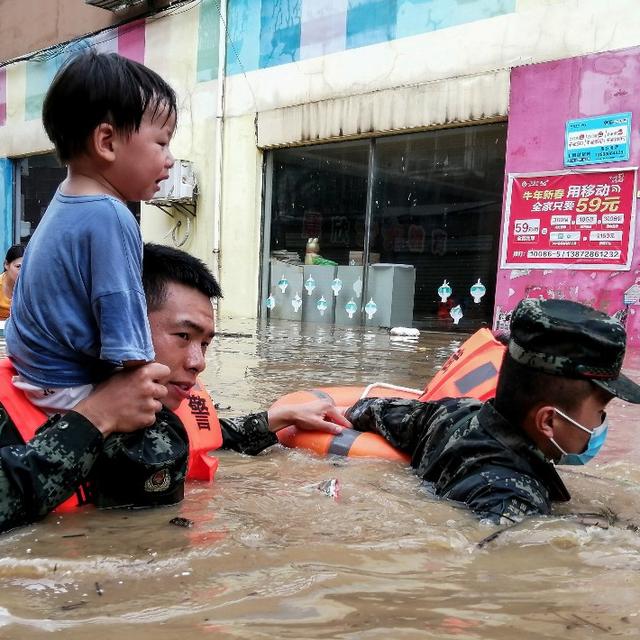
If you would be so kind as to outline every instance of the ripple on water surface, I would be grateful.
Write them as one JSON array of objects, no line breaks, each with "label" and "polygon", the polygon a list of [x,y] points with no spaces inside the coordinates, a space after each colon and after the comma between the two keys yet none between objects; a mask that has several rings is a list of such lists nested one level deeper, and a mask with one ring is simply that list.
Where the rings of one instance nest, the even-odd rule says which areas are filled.
[{"label": "ripple on water surface", "polygon": [[[551,518],[533,518],[505,531],[479,523],[466,511],[433,498],[404,465],[389,462],[322,458],[276,447],[255,459],[224,451],[215,485],[190,484],[185,501],[180,506],[140,512],[100,512],[90,509],[62,516],[52,515],[42,523],[0,536],[0,638],[139,639],[200,638],[208,634],[218,638],[454,638],[491,639],[581,637],[638,637],[640,630],[640,549],[637,522],[640,511],[640,452],[635,434],[635,408],[619,402],[611,408],[611,436],[596,465],[562,471],[574,498]],[[393,342],[385,331],[364,331],[281,322],[267,326],[222,321],[209,354],[205,382],[229,416],[265,407],[278,396],[296,389],[330,385],[365,384],[376,379],[406,386],[422,386],[460,343],[460,335],[422,334],[417,342]],[[342,487],[338,500],[317,489],[319,483],[336,478]],[[177,515],[193,520],[193,527],[180,528],[168,522]],[[630,358],[632,376],[640,370]]]}]

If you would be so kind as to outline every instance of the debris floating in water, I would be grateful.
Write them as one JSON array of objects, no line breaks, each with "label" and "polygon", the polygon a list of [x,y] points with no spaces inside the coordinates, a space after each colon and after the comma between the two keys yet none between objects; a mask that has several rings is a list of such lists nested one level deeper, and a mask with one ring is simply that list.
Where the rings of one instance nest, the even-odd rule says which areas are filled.
[{"label": "debris floating in water", "polygon": [[336,478],[326,480],[322,481],[317,487],[317,489],[326,495],[333,498],[338,499],[340,495],[341,489],[339,480]]},{"label": "debris floating in water", "polygon": [[87,604],[88,602],[89,601],[82,600],[81,601],[64,605],[63,605],[59,608],[64,611],[70,611],[81,607]]},{"label": "debris floating in water", "polygon": [[168,522],[171,524],[176,526],[183,527],[187,528],[193,526],[194,522],[192,520],[182,517],[174,517]]},{"label": "debris floating in water", "polygon": [[419,330],[415,328],[401,327],[392,327],[389,332],[391,336],[400,336],[407,337],[418,338],[420,334]]}]

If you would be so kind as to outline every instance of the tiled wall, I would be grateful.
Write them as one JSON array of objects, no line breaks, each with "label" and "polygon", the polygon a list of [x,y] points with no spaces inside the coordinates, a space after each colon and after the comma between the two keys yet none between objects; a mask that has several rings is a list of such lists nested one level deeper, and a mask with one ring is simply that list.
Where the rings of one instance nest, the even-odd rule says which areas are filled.
[{"label": "tiled wall", "polygon": [[106,31],[94,37],[77,40],[57,50],[50,50],[28,61],[26,65],[25,120],[32,120],[40,118],[44,96],[56,72],[69,56],[83,49],[93,47],[102,52],[117,52],[140,62],[144,62],[144,45],[145,25],[144,21],[137,21],[115,29]]},{"label": "tiled wall", "polygon": [[[78,51],[90,47],[106,52],[115,52],[137,61],[145,63],[145,39],[146,24],[144,20],[139,20],[114,29],[110,29],[90,38],[83,38],[55,49],[42,52],[26,62],[25,77],[24,120],[36,120],[40,118],[44,96],[56,72],[68,57]],[[218,73],[219,43],[219,17],[218,0],[203,0],[199,6],[197,61],[197,77],[193,80],[200,82],[216,79]],[[6,71],[0,68],[0,126],[6,125]],[[168,50],[167,55],[172,55]]]},{"label": "tiled wall", "polygon": [[517,0],[231,0],[229,4],[227,74],[246,72],[424,33],[514,12]]}]

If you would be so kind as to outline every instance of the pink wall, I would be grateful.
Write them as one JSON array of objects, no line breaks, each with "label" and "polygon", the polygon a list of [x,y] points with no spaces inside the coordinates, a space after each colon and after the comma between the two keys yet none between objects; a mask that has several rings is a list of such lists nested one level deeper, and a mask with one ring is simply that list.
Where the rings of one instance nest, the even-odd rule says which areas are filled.
[{"label": "pink wall", "polygon": [[145,42],[145,20],[140,20],[123,25],[118,28],[118,53],[123,56],[144,64]]},{"label": "pink wall", "polygon": [[[565,124],[567,120],[613,113],[632,112],[632,135],[629,162],[583,166],[591,169],[640,165],[640,47],[517,68],[512,70],[506,163],[506,173],[542,172],[563,170]],[[640,346],[640,304],[628,306],[628,315],[623,300],[624,291],[640,281],[640,241],[637,223],[631,271],[527,270],[498,269],[494,321],[494,328],[502,328],[518,301],[525,297],[564,298],[584,302],[610,314],[620,313],[626,325],[630,345]]]}]

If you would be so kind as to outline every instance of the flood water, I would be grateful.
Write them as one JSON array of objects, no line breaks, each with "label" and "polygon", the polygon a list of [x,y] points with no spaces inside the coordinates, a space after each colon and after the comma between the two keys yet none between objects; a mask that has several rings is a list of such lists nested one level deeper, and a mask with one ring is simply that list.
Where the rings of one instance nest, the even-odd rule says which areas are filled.
[{"label": "flood water", "polygon": [[[184,502],[176,507],[134,512],[81,510],[0,536],[0,638],[134,639],[250,638],[439,639],[638,638],[640,634],[640,445],[636,408],[615,400],[610,409],[610,436],[596,463],[561,471],[574,499],[550,517],[532,518],[508,530],[481,524],[465,510],[431,498],[407,467],[393,462],[320,457],[276,446],[256,458],[220,451],[220,467],[213,487],[190,483]],[[417,342],[391,340],[387,332],[280,322],[261,327],[252,322],[220,321],[203,379],[228,416],[261,409],[284,393],[314,386],[363,384],[377,380],[415,387],[424,385],[465,336],[424,332]],[[338,478],[342,492],[337,500],[316,489],[320,481]],[[640,354],[630,354],[627,361],[630,374],[640,380]],[[168,522],[177,515],[194,520],[193,528],[179,528]]]}]

